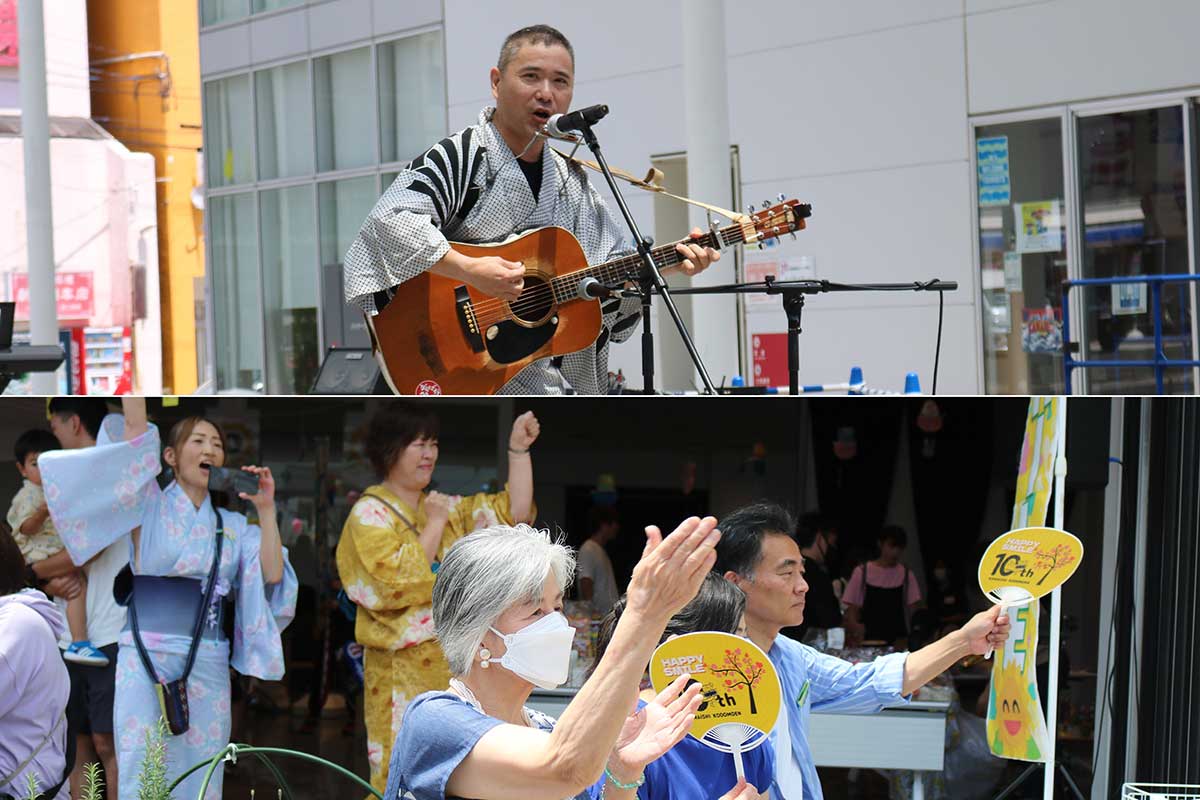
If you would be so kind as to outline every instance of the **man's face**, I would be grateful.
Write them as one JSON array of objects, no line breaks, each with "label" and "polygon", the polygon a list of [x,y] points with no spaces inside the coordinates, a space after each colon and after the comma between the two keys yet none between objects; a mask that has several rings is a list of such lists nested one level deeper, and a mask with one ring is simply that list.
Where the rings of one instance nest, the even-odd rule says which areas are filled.
[{"label": "man's face", "polygon": [[529,141],[554,113],[564,113],[569,109],[573,93],[573,63],[570,53],[563,46],[526,43],[522,45],[515,56],[502,72],[494,66],[491,71],[492,94],[496,102],[495,124],[506,137]]},{"label": "man's face", "polygon": [[83,437],[81,433],[85,430],[78,415],[50,414],[50,427],[51,431],[64,449],[77,449],[89,443]]},{"label": "man's face", "polygon": [[762,557],[750,581],[740,577],[736,582],[747,596],[746,616],[752,620],[771,626],[784,627],[802,624],[806,592],[809,586],[804,578],[804,562],[797,543],[790,536],[780,533],[766,535],[762,541]]}]

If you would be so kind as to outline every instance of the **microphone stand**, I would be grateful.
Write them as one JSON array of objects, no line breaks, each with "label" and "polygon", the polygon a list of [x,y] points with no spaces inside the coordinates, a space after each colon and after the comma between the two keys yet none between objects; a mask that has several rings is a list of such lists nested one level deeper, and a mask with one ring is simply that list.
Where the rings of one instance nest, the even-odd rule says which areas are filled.
[{"label": "microphone stand", "polygon": [[590,125],[584,120],[578,129],[595,158],[605,178],[636,244],[638,253],[643,263],[643,268],[638,280],[642,305],[642,324],[643,394],[653,393],[654,379],[654,362],[653,337],[651,325],[652,295],[657,292],[663,299],[703,383],[706,394],[715,394],[715,389],[688,331],[674,303],[669,289],[651,255],[651,242],[643,238],[603,155],[598,141]]},{"label": "microphone stand", "polygon": [[887,291],[933,291],[940,292],[957,290],[958,284],[952,281],[933,280],[922,282],[867,284],[844,284],[821,280],[776,281],[773,276],[768,276],[763,283],[746,283],[675,290],[679,294],[773,294],[782,295],[783,305],[788,321],[788,352],[789,394],[796,396],[799,392],[799,342],[801,317],[807,295],[830,292]]}]

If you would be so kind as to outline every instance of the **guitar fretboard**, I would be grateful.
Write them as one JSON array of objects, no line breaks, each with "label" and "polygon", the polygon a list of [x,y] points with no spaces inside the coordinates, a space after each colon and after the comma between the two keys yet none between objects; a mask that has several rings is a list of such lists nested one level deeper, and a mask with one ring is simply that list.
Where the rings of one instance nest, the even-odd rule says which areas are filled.
[{"label": "guitar fretboard", "polygon": [[[578,286],[585,278],[592,277],[607,286],[618,286],[637,277],[642,267],[641,257],[635,253],[598,265],[592,266],[553,278],[550,282],[555,303],[562,303],[578,298]],[[724,246],[742,243],[745,239],[742,225],[734,224],[719,230],[720,241],[710,232],[694,239],[688,238],[652,249],[651,255],[660,270],[673,266],[685,259],[675,248],[680,243],[695,244],[720,250]]]}]

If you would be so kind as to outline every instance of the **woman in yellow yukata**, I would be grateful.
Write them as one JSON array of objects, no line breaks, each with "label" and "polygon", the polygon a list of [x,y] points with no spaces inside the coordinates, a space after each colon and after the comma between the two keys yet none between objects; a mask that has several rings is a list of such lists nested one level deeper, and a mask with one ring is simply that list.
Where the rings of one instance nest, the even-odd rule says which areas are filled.
[{"label": "woman in yellow yukata", "polygon": [[382,408],[370,422],[366,450],[381,483],[369,487],[351,509],[337,547],[337,568],[347,596],[357,605],[356,639],[364,648],[365,715],[371,784],[381,792],[386,786],[390,752],[408,701],[425,692],[444,689],[452,675],[435,637],[431,609],[433,585],[439,563],[450,546],[473,530],[493,525],[532,522],[535,516],[530,448],[540,431],[532,411],[520,415],[513,423],[508,446],[508,484],[505,491],[462,497],[426,491],[438,458],[439,419],[426,408],[395,401]]}]

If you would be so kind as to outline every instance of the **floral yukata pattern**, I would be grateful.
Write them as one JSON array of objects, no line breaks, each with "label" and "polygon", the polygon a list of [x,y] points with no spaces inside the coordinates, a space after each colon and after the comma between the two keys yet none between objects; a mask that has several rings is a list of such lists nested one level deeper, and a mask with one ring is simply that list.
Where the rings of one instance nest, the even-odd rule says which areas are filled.
[{"label": "floral yukata pattern", "polygon": [[[160,441],[157,427],[126,443],[122,416],[106,417],[96,448],[45,453],[40,460],[46,497],[54,523],[73,561],[80,565],[140,525],[140,551],[134,561],[138,574],[206,579],[215,553],[216,516],[209,498],[197,509],[175,482],[161,490],[155,478],[160,473]],[[233,598],[234,628],[233,642],[202,638],[188,683],[190,726],[186,734],[165,737],[169,779],[208,759],[228,744],[231,724],[230,665],[241,674],[276,681],[285,673],[280,633],[294,617],[298,582],[284,550],[284,576],[280,584],[265,585],[260,559],[261,530],[239,513],[222,509],[225,541],[208,626],[217,625],[215,604],[221,598]],[[119,766],[119,792],[122,797],[136,798],[147,733],[161,716],[157,695],[127,628],[120,636],[116,675],[114,734]],[[170,681],[182,675],[191,637],[142,630],[142,639],[160,677]],[[196,798],[199,793],[204,771],[196,772],[176,788],[175,797]],[[215,772],[204,797],[222,797],[223,765]]]},{"label": "floral yukata pattern", "polygon": [[[415,533],[387,504],[391,504],[420,531],[427,522],[423,497],[415,510],[383,485],[374,485],[353,505],[337,547],[337,567],[346,594],[358,607],[355,638],[364,648],[364,711],[368,737],[368,760],[372,786],[382,792],[386,786],[391,750],[409,701],[426,691],[444,691],[450,679],[449,667],[434,636],[431,608],[434,574]],[[451,509],[438,555],[439,562],[453,543],[471,531],[497,524],[513,524],[508,491],[492,494],[482,493],[461,498]]]}]

